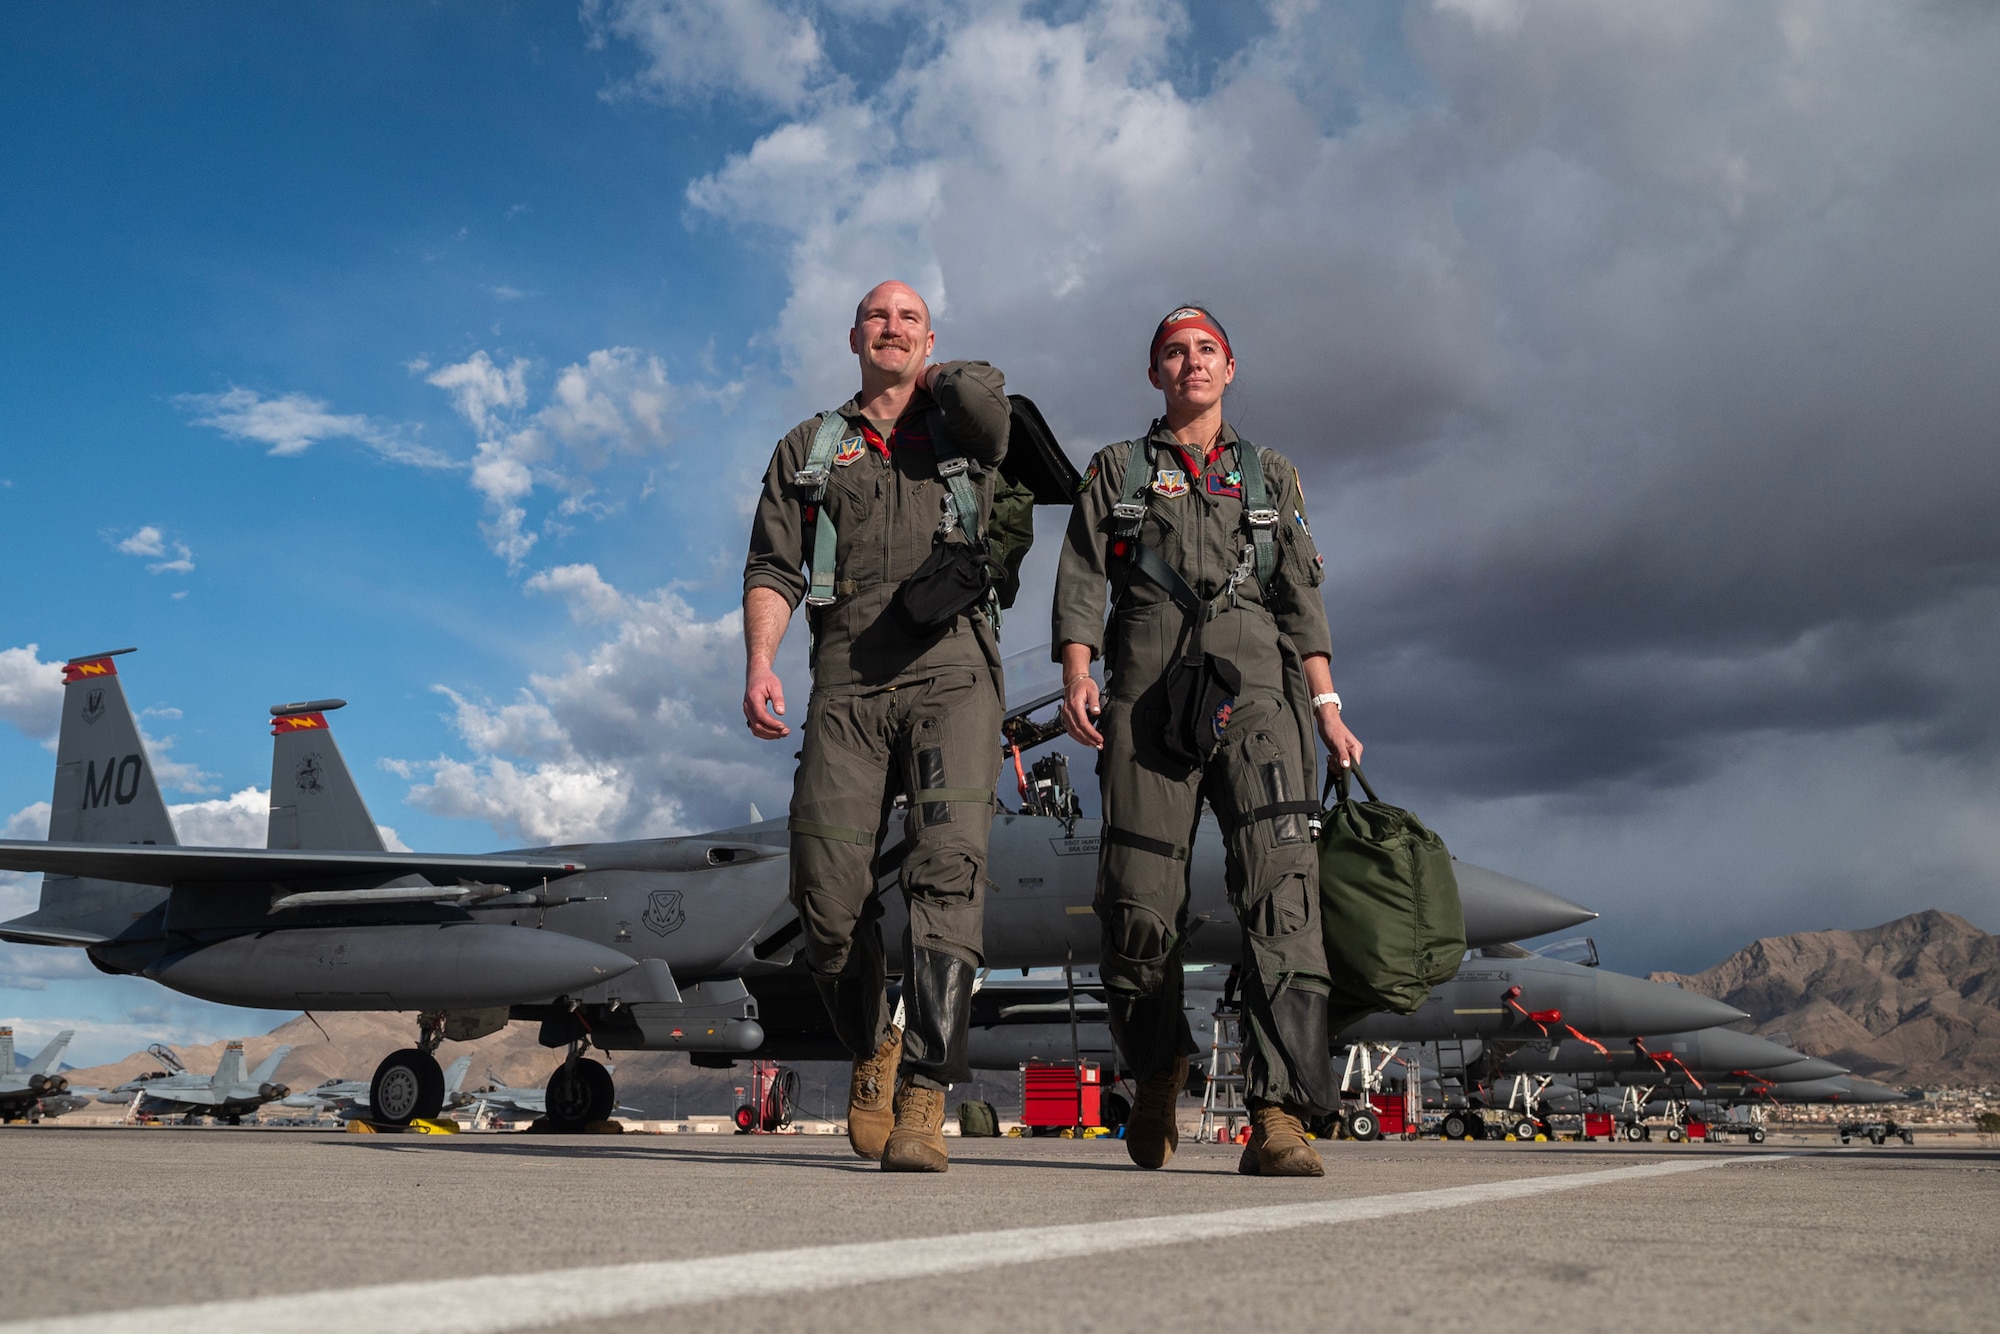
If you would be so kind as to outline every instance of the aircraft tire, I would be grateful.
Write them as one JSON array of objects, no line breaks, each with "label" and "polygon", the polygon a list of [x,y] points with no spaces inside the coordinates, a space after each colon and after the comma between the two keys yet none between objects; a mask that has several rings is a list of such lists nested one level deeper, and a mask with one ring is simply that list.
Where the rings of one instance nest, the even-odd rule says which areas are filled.
[{"label": "aircraft tire", "polygon": [[1670,1126],[1666,1132],[1666,1138],[1671,1143],[1678,1143],[1683,1141],[1686,1137],[1685,1131],[1680,1126]]},{"label": "aircraft tire", "polygon": [[1358,1141],[1370,1141],[1380,1138],[1380,1123],[1376,1114],[1370,1110],[1361,1110],[1350,1113],[1347,1119],[1347,1130],[1350,1137]]},{"label": "aircraft tire", "polygon": [[1470,1123],[1466,1117],[1457,1113],[1450,1113],[1444,1118],[1441,1128],[1442,1138],[1449,1140],[1464,1140],[1470,1133]]},{"label": "aircraft tire", "polygon": [[589,1058],[580,1058],[573,1063],[558,1066],[546,1085],[546,1115],[552,1129],[560,1133],[582,1133],[591,1122],[607,1120],[615,1109],[615,1086],[610,1072],[600,1063]]},{"label": "aircraft tire", "polygon": [[1535,1122],[1530,1119],[1522,1118],[1516,1122],[1512,1128],[1512,1132],[1517,1140],[1532,1142],[1540,1132]]},{"label": "aircraft tire", "polygon": [[432,1055],[414,1047],[394,1051],[379,1064],[370,1084],[370,1120],[384,1124],[406,1126],[416,1119],[434,1119],[441,1114],[444,1098],[444,1075]]},{"label": "aircraft tire", "polygon": [[1760,1128],[1750,1130],[1747,1137],[1750,1143],[1755,1144],[1761,1144],[1765,1142],[1766,1138],[1766,1132]]},{"label": "aircraft tire", "polygon": [[1629,1142],[1640,1142],[1648,1138],[1646,1126],[1635,1122],[1627,1124],[1624,1128],[1624,1138]]}]

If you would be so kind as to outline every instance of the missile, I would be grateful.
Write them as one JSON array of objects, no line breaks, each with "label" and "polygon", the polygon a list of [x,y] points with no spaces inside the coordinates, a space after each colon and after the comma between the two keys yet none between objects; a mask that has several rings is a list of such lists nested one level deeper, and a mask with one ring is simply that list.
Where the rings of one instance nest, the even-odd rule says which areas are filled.
[{"label": "missile", "polygon": [[1777,1083],[1793,1083],[1823,1080],[1835,1080],[1847,1077],[1849,1073],[1847,1069],[1825,1059],[1802,1056],[1799,1060],[1774,1068],[1758,1066],[1742,1066],[1736,1068],[1749,1070],[1754,1074]]},{"label": "missile", "polygon": [[428,1010],[485,1008],[573,994],[629,971],[637,962],[613,949],[559,932],[493,924],[450,922],[446,923],[288,929],[234,937],[167,958],[144,970],[145,975],[185,994],[226,1004],[269,1006],[280,996],[306,1010]]}]

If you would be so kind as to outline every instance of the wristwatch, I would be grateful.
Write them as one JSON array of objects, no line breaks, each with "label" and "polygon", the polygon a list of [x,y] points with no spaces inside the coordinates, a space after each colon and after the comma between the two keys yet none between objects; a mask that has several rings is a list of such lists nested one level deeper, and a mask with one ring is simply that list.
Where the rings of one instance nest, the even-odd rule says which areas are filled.
[{"label": "wristwatch", "polygon": [[1341,698],[1337,692],[1327,692],[1311,696],[1310,705],[1314,710],[1326,704],[1330,703],[1339,711],[1341,707]]}]

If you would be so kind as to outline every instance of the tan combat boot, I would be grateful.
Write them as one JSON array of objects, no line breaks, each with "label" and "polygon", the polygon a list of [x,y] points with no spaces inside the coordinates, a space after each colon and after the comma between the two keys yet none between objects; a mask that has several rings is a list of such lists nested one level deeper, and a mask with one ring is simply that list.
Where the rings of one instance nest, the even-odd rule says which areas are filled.
[{"label": "tan combat boot", "polygon": [[907,1076],[898,1081],[895,1093],[895,1128],[890,1134],[881,1158],[883,1171],[912,1172],[945,1172],[948,1168],[948,1157],[943,1132],[946,1096],[943,1091],[917,1085]]},{"label": "tan combat boot", "polygon": [[902,1030],[892,1026],[889,1035],[871,1058],[853,1064],[848,1112],[848,1135],[851,1147],[860,1157],[880,1161],[895,1121],[893,1102],[894,1083],[902,1048]]},{"label": "tan combat boot", "polygon": [[1247,1175],[1305,1177],[1320,1177],[1325,1173],[1322,1160],[1306,1139],[1301,1121],[1278,1104],[1252,1100],[1249,1105],[1253,1131],[1239,1162],[1238,1172]]},{"label": "tan combat boot", "polygon": [[1138,1084],[1134,1104],[1125,1124],[1124,1139],[1131,1160],[1142,1168],[1160,1169],[1172,1158],[1178,1143],[1177,1101],[1187,1082],[1189,1063],[1185,1056],[1178,1056],[1169,1068],[1156,1073]]}]

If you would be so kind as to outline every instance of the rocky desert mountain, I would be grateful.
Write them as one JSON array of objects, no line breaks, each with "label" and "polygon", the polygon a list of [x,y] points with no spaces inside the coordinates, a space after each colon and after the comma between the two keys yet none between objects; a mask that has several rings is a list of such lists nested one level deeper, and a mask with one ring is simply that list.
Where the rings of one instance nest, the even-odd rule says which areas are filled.
[{"label": "rocky desert mountain", "polygon": [[1757,1033],[1785,1033],[1799,1050],[1837,1062],[1872,1080],[1905,1085],[1974,1085],[2000,1083],[2000,940],[1954,914],[1930,909],[1864,930],[1826,930],[1759,939],[1715,966],[1694,975],[1659,972],[1650,976],[1726,1001],[1751,1014]]}]

